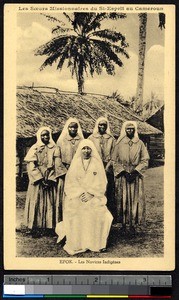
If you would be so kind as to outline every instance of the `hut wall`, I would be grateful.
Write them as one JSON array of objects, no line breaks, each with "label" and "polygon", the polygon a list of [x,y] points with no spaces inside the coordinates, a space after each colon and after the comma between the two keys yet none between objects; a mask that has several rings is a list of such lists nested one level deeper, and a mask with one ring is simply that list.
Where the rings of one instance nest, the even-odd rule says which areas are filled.
[{"label": "hut wall", "polygon": [[158,160],[156,159],[164,160],[165,153],[164,144],[164,135],[162,134],[160,135],[155,135],[157,136],[151,135],[150,137],[150,141],[148,149],[149,149],[151,159],[153,159]]},{"label": "hut wall", "polygon": [[24,158],[30,148],[34,143],[34,138],[24,139],[26,138],[18,138],[16,142],[16,162],[17,160],[16,167],[16,187],[17,191],[22,191],[27,190],[28,184],[28,179],[26,163],[25,164]]},{"label": "hut wall", "polygon": [[141,135],[139,136],[140,138],[144,143],[149,153],[150,158],[149,163],[149,167],[157,166],[163,164],[164,164],[165,151],[164,146],[164,136],[163,134],[160,134],[156,135]]},{"label": "hut wall", "polygon": [[155,114],[148,118],[148,120],[146,120],[147,123],[155,127],[156,128],[157,128],[163,132],[164,132],[164,106],[160,108]]},{"label": "hut wall", "polygon": [[150,157],[150,159],[149,166],[152,167],[162,165],[164,164],[165,153],[164,140],[164,135],[162,134],[158,135],[151,135],[150,137],[150,141],[148,145],[148,149]]}]

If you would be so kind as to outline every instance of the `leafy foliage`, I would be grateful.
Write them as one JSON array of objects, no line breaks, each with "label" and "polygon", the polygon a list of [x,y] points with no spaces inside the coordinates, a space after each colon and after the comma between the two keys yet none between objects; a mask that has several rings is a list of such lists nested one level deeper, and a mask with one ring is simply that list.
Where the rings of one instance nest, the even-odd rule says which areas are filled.
[{"label": "leafy foliage", "polygon": [[61,70],[63,67],[66,60],[67,62],[67,67],[70,68],[71,74],[76,76],[78,84],[78,92],[82,93],[84,89],[84,74],[93,76],[94,73],[101,74],[104,68],[108,75],[115,75],[115,65],[122,67],[123,63],[119,55],[122,55],[129,59],[129,56],[125,49],[128,45],[125,36],[118,32],[107,29],[101,30],[101,22],[108,19],[116,20],[125,18],[126,14],[116,13],[74,13],[70,15],[63,13],[63,14],[68,22],[68,28],[65,23],[51,16],[45,15],[45,16],[49,21],[58,23],[57,26],[52,29],[52,34],[56,36],[51,40],[38,48],[35,52],[35,55],[44,55],[48,57],[41,66],[41,70],[48,65],[52,65],[53,63],[57,63],[57,69]]},{"label": "leafy foliage", "polygon": [[143,115],[145,118],[149,118],[152,115],[163,105],[163,101],[159,99],[157,95],[155,94],[157,93],[151,92],[151,96],[149,100],[148,98],[148,101],[144,104],[143,109]]},{"label": "leafy foliage", "polygon": [[125,100],[122,94],[118,92],[118,90],[117,90],[113,92],[112,92],[111,96],[108,96],[108,98],[112,98],[113,99],[119,103],[126,107],[130,107],[131,103],[129,101]]}]

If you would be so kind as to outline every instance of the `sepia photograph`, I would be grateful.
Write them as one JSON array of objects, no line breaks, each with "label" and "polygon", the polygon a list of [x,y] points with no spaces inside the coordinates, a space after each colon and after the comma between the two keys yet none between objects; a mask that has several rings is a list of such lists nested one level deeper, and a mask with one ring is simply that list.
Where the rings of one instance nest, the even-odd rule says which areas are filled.
[{"label": "sepia photograph", "polygon": [[6,4],[5,9],[5,33],[4,42],[5,114],[4,197],[4,269],[85,270],[171,270],[175,268],[175,154],[174,150],[175,128],[175,53],[175,7],[171,5],[117,5],[17,4]]}]

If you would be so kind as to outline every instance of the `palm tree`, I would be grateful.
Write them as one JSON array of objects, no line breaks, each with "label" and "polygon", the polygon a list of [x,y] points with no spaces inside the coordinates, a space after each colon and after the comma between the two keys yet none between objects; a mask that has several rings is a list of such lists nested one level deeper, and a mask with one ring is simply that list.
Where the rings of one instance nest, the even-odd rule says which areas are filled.
[{"label": "palm tree", "polygon": [[[137,90],[134,105],[134,109],[138,114],[142,114],[143,108],[143,94],[144,78],[145,60],[146,44],[147,24],[147,13],[141,13],[137,16],[139,16],[139,50],[138,71]],[[158,27],[162,30],[164,28],[165,30],[165,14],[163,13],[159,13],[159,23]]]},{"label": "palm tree", "polygon": [[52,34],[56,35],[53,39],[41,46],[35,51],[35,55],[44,55],[48,57],[41,66],[40,71],[47,66],[57,62],[57,69],[61,70],[66,60],[67,66],[70,69],[72,76],[76,76],[78,87],[78,92],[83,94],[84,88],[85,74],[93,76],[94,73],[101,74],[104,68],[108,75],[115,75],[115,65],[122,67],[123,64],[119,56],[121,54],[128,58],[129,56],[125,49],[128,45],[126,41],[125,36],[120,33],[113,30],[105,29],[100,30],[102,20],[112,19],[115,20],[125,18],[127,15],[120,13],[74,13],[70,15],[63,13],[71,27],[66,27],[63,22],[53,17],[45,15],[49,20],[58,23],[56,27],[52,29]]},{"label": "palm tree", "polygon": [[138,69],[137,91],[136,94],[135,105],[134,109],[137,113],[141,114],[143,109],[142,107],[143,105],[143,95],[144,75],[145,60],[146,40],[146,35],[147,29],[146,31],[147,25],[147,13],[140,13],[139,16],[139,42]]}]

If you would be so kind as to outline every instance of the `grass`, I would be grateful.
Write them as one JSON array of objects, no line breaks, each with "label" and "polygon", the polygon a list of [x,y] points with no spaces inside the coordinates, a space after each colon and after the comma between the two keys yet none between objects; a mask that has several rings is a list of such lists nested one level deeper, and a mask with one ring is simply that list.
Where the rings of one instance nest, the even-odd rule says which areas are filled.
[{"label": "grass", "polygon": [[[109,238],[109,245],[107,253],[98,253],[88,252],[76,255],[79,257],[109,257],[113,258],[118,257],[159,257],[163,256],[164,246],[164,237],[163,210],[164,206],[163,191],[163,166],[151,168],[146,171],[145,180],[146,208],[146,227],[142,230],[138,230],[135,236],[128,233],[125,235],[121,233],[119,227],[117,226],[112,227]],[[69,256],[60,245],[56,244],[56,237],[43,237],[35,239],[30,236],[27,236],[25,232],[21,231],[17,231],[16,236],[16,248],[18,257],[67,257]],[[23,211],[24,209],[26,192],[17,192],[16,229],[21,227],[23,223]]]}]

